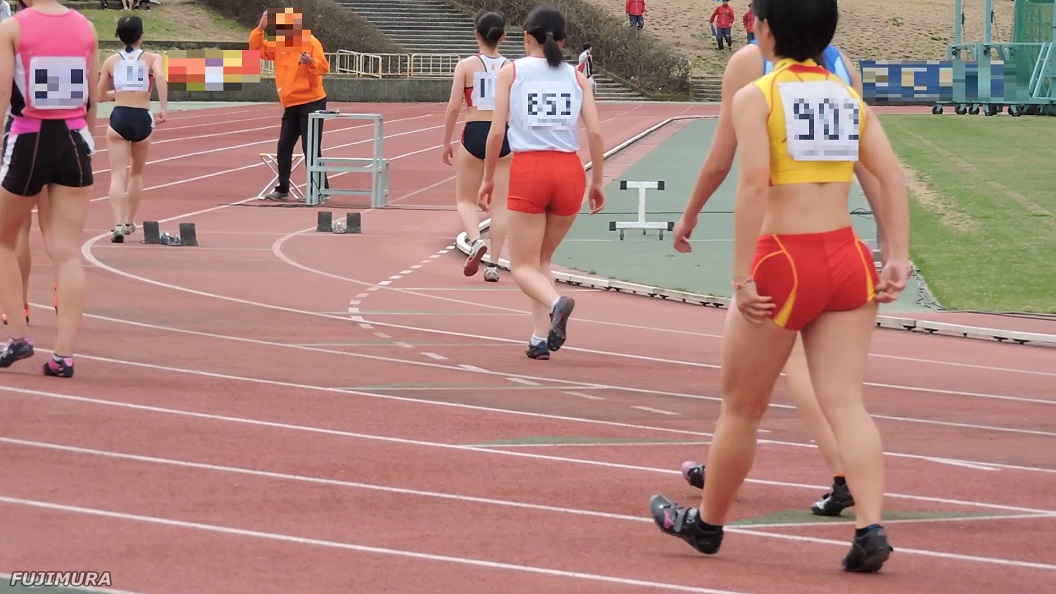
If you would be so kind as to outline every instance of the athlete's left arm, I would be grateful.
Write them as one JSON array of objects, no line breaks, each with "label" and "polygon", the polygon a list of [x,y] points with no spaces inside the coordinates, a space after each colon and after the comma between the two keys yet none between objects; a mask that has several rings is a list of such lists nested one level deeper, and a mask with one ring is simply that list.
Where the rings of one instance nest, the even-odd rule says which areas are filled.
[{"label": "athlete's left arm", "polygon": [[484,170],[482,182],[493,183],[499,156],[503,142],[509,111],[510,95],[514,77],[514,67],[512,62],[508,62],[500,70],[496,80],[496,92],[495,105],[492,121],[487,138],[485,151]]},{"label": "athlete's left arm", "polygon": [[167,118],[167,110],[168,94],[167,81],[164,63],[165,57],[160,54],[155,54],[155,58],[152,67],[152,73],[154,78],[154,82],[157,89],[160,107],[159,110],[159,122],[163,123]]},{"label": "athlete's left arm", "polygon": [[322,76],[330,72],[330,64],[322,46],[320,41],[313,36],[310,36],[310,51],[308,52],[311,58],[311,62],[307,66],[310,73],[316,76]]},{"label": "athlete's left arm", "polygon": [[0,113],[7,113],[12,97],[12,87],[14,79],[14,67],[17,41],[20,33],[18,22],[13,17],[0,22]]},{"label": "athlete's left arm", "polygon": [[97,94],[104,98],[100,100],[108,101],[113,100],[116,96],[116,91],[111,88],[113,79],[112,74],[112,66],[119,57],[115,55],[108,58],[103,64],[98,79],[97,88]]},{"label": "athlete's left arm", "polygon": [[859,161],[871,173],[876,176],[881,186],[880,194],[883,198],[884,226],[882,240],[885,245],[885,262],[909,259],[909,226],[908,199],[904,171],[880,123],[871,109],[863,104],[865,111],[863,115],[859,146]]},{"label": "athlete's left arm", "polygon": [[[88,127],[89,134],[95,130],[98,110],[99,96],[99,90],[97,85],[88,84],[88,106],[85,117]],[[98,38],[95,26],[89,21],[87,22],[92,38],[92,50],[88,62],[88,81],[97,81],[100,77],[98,57]]]},{"label": "athlete's left arm", "polygon": [[732,109],[733,124],[737,142],[739,158],[738,163],[739,177],[734,212],[734,247],[733,280],[735,284],[744,283],[749,279],[756,245],[766,212],[769,181],[770,157],[767,123],[769,109],[763,92],[756,85],[749,85],[738,91],[734,97]]},{"label": "athlete's left arm", "polygon": [[[883,212],[884,204],[882,198],[882,188],[878,179],[871,173],[858,161],[855,165],[855,171],[873,215],[877,228],[877,237],[883,237],[884,232],[883,219]],[[853,87],[860,98],[864,97],[863,84],[859,71],[845,54],[840,49],[840,56],[851,77]],[[883,251],[887,247],[881,246]]]}]

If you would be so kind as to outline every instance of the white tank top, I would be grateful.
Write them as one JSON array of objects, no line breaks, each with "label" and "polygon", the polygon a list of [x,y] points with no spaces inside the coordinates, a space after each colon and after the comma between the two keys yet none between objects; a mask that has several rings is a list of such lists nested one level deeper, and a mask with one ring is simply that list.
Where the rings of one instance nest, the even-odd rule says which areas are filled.
[{"label": "white tank top", "polygon": [[130,51],[123,50],[118,54],[123,58],[115,63],[113,76],[115,92],[146,92],[151,91],[149,75],[146,63],[140,59],[143,52],[142,48]]},{"label": "white tank top", "polygon": [[481,54],[476,54],[483,64],[486,70],[473,72],[473,85],[470,105],[482,111],[494,111],[495,105],[495,85],[498,73],[502,66],[508,61],[503,56],[491,57]]},{"label": "white tank top", "polygon": [[580,148],[578,122],[582,106],[583,92],[578,83],[576,68],[564,62],[557,68],[551,68],[545,58],[527,56],[514,61],[514,79],[511,89],[508,139],[512,152],[545,151],[577,152]]}]

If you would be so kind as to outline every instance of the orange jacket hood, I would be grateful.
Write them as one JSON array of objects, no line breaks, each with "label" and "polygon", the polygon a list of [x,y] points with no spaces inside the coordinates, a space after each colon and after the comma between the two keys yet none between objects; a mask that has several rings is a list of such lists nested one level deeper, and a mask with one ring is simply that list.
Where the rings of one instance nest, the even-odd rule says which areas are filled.
[{"label": "orange jacket hood", "polygon": [[[289,45],[264,40],[264,30],[256,29],[251,32],[248,49],[259,51],[262,59],[274,61],[275,79],[279,100],[284,107],[300,105],[324,99],[326,95],[322,80],[323,76],[329,72],[330,65],[319,40],[310,34],[301,33],[301,42]],[[311,58],[311,63],[307,64],[300,63],[301,52],[307,53]]]}]

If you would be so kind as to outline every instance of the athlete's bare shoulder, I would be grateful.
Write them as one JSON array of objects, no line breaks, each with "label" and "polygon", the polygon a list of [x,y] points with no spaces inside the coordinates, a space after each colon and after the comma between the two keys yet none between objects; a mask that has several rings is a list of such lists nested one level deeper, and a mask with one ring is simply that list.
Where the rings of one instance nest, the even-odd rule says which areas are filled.
[{"label": "athlete's bare shoulder", "polygon": [[750,83],[763,75],[763,66],[765,59],[757,46],[752,43],[741,48],[730,57],[724,72],[724,83],[730,83],[738,88]]}]

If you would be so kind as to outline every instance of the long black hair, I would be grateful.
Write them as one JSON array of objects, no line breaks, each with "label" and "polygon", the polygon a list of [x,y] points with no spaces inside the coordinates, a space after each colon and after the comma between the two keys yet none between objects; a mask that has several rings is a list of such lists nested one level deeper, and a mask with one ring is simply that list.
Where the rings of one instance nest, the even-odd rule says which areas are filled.
[{"label": "long black hair", "polygon": [[126,46],[126,51],[131,52],[135,43],[141,40],[143,33],[143,24],[141,18],[137,16],[124,16],[117,23],[116,35]]},{"label": "long black hair", "polygon": [[752,12],[761,21],[766,21],[775,39],[774,53],[778,56],[800,61],[815,59],[829,46],[834,36],[839,20],[838,0],[752,0]]},{"label": "long black hair", "polygon": [[484,42],[486,46],[493,49],[497,46],[505,32],[506,20],[504,16],[501,12],[493,11],[482,11],[475,17],[475,26],[476,32]]},{"label": "long black hair", "polygon": [[545,56],[550,67],[557,68],[565,61],[560,47],[557,42],[565,39],[566,35],[565,29],[566,25],[565,19],[561,12],[555,7],[550,5],[541,5],[532,10],[525,20],[524,30],[542,45]]}]

